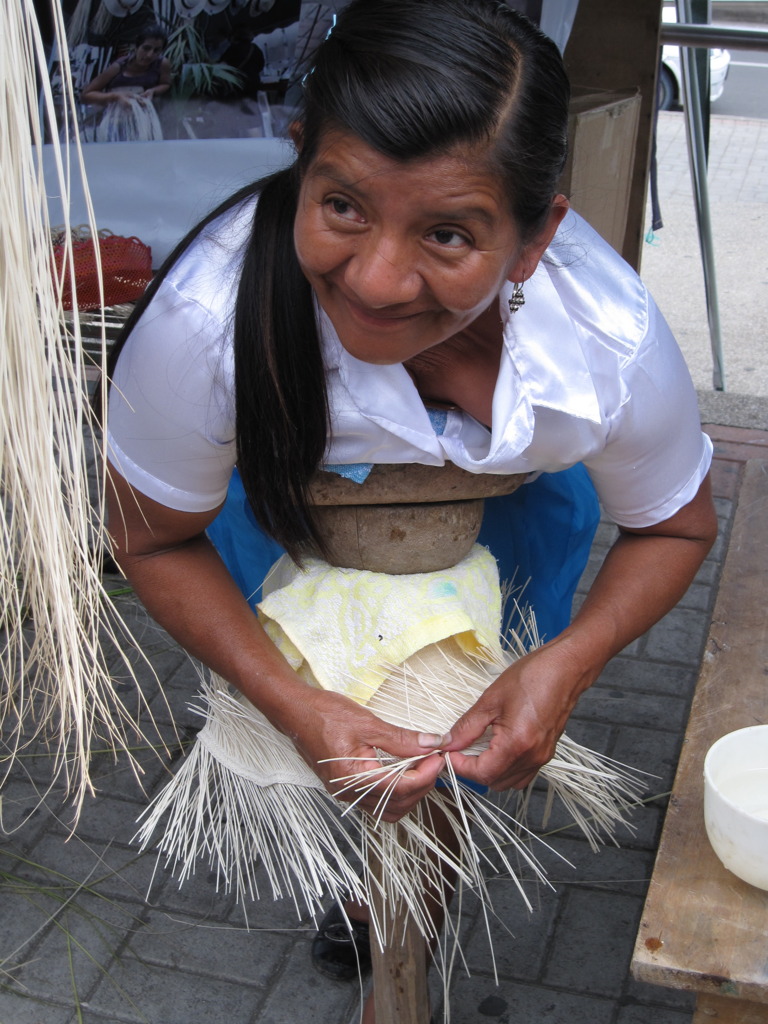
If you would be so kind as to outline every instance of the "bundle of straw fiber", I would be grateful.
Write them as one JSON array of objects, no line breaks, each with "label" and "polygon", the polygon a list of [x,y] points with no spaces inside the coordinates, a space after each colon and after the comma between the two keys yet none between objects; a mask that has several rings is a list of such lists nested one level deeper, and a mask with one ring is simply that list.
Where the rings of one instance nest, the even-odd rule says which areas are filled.
[{"label": "bundle of straw fiber", "polygon": [[163,134],[159,118],[151,99],[129,95],[124,97],[124,102],[113,102],[108,105],[96,130],[96,142],[141,141],[155,141],[162,140]]},{"label": "bundle of straw fiber", "polygon": [[[260,896],[257,878],[260,868],[274,898],[288,897],[315,913],[324,897],[353,898],[372,907],[374,931],[383,947],[387,940],[385,921],[376,915],[372,894],[378,887],[386,907],[406,905],[426,937],[434,938],[429,904],[443,889],[438,880],[447,869],[492,907],[485,876],[489,870],[507,872],[528,904],[518,872],[520,865],[545,880],[525,823],[457,778],[448,763],[443,781],[396,826],[381,820],[386,795],[375,814],[358,810],[357,803],[383,776],[393,782],[418,759],[393,759],[386,754],[343,781],[341,800],[331,797],[288,740],[247,701],[216,677],[204,685],[201,712],[208,719],[185,763],[146,812],[138,837],[145,848],[160,831],[159,854],[185,880],[194,872],[197,858],[205,858],[240,898]],[[306,682],[342,691],[394,725],[442,735],[504,669],[536,643],[535,626],[529,618],[525,636],[512,635],[504,647],[499,640],[502,604],[496,563],[486,549],[477,546],[453,569],[401,577],[333,567],[311,558],[301,572],[284,556],[271,575],[272,590],[259,606],[259,614],[274,641]],[[553,795],[561,798],[594,847],[602,831],[611,834],[643,789],[636,775],[562,736],[554,759],[539,773]],[[456,839],[457,855],[439,839],[432,822],[437,811],[445,814]],[[399,646],[405,656],[395,664],[388,654]],[[384,867],[374,876],[368,866],[378,861]],[[381,648],[387,653],[377,659],[368,653]],[[471,752],[479,752],[488,740],[481,740]]]},{"label": "bundle of straw fiber", "polygon": [[[64,779],[74,798],[76,813],[90,787],[88,767],[94,735],[117,748],[126,748],[133,729],[128,710],[115,692],[106,663],[106,649],[119,651],[126,632],[104,592],[95,560],[105,541],[99,472],[89,488],[89,465],[100,460],[98,439],[83,385],[86,360],[76,316],[71,334],[65,327],[61,298],[61,279],[54,278],[47,191],[60,195],[61,220],[69,227],[69,198],[75,175],[84,180],[83,156],[76,142],[74,154],[60,147],[58,138],[74,138],[75,105],[60,3],[50,3],[64,86],[58,118],[46,70],[46,56],[32,0],[11,0],[0,5],[0,74],[2,78],[3,116],[0,120],[0,412],[0,493],[3,507],[0,593],[3,688],[0,695],[3,747],[0,762],[8,768],[23,745],[42,738],[53,747],[52,779]],[[48,132],[56,179],[44,175],[44,124]],[[61,264],[73,278],[71,248]],[[91,211],[92,235],[98,235]]]}]

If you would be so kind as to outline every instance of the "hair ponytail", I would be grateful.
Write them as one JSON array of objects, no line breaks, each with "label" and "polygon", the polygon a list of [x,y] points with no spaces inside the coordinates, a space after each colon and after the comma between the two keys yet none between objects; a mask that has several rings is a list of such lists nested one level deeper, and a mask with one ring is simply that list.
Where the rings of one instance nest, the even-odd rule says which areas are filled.
[{"label": "hair ponytail", "polygon": [[[234,314],[235,407],[238,468],[250,506],[260,526],[298,561],[307,542],[322,553],[326,548],[314,525],[308,498],[308,482],[321,464],[329,428],[324,370],[311,290],[299,266],[293,244],[293,225],[298,193],[299,172],[296,164],[240,189],[209,214],[171,252],[132,311],[109,355],[107,370],[110,381],[124,344],[172,266],[211,222],[253,196],[259,196],[242,267]],[[93,398],[97,417],[103,418],[99,388]]]},{"label": "hair ponytail", "polygon": [[323,361],[317,331],[311,289],[300,268],[293,245],[293,229],[298,191],[298,174],[295,166],[274,174],[262,184],[252,232],[245,255],[235,309],[234,341],[236,426],[238,467],[251,508],[261,526],[298,561],[302,546],[310,539],[320,551],[325,547],[314,526],[307,496],[309,480],[321,463],[326,444],[328,424],[328,408]]}]

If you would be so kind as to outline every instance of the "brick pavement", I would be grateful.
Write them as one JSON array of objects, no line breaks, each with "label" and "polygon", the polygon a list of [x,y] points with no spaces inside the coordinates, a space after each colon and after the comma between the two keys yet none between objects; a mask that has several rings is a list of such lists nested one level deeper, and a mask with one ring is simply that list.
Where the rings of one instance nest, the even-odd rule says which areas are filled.
[{"label": "brick pavement", "polygon": [[[48,774],[45,756],[29,757],[3,788],[3,822],[10,832],[0,846],[0,1024],[307,1024],[349,1024],[356,1015],[358,989],[321,978],[308,965],[308,942],[313,926],[290,906],[267,898],[247,908],[248,931],[244,910],[218,888],[202,864],[197,876],[181,889],[148,855],[139,856],[129,841],[146,798],[125,764],[101,753],[94,763],[99,795],[87,803],[77,834],[67,841],[69,812],[57,791],[40,796]],[[457,970],[451,998],[453,1024],[475,1024],[479,1019],[513,1024],[691,1024],[691,996],[635,983],[627,970],[696,675],[745,459],[768,457],[768,432],[710,427],[717,448],[713,480],[722,535],[685,597],[666,618],[614,659],[576,709],[569,730],[574,737],[658,776],[649,780],[647,804],[634,815],[635,832],[597,855],[567,826],[553,841],[573,866],[546,857],[555,892],[526,883],[536,910],[528,915],[509,882],[493,883],[498,917],[491,925],[500,985],[496,988],[477,907],[470,908],[464,932],[469,976]],[[128,595],[117,599],[158,671],[183,739],[199,724],[185,704],[196,687],[196,670]],[[601,525],[580,593],[588,585],[611,541],[614,528]],[[151,750],[139,751],[149,794],[161,783],[167,770]],[[163,738],[172,741],[169,719],[151,680],[145,680]]]},{"label": "brick pavement", "polygon": [[[735,202],[754,204],[768,203],[768,121],[763,119],[721,116],[712,114],[710,126],[710,145],[707,180],[710,201],[713,206]],[[685,130],[685,121],[681,111],[660,112],[657,133],[657,157],[660,175],[663,182],[662,209],[664,213],[664,199],[690,198],[692,194]]]},{"label": "brick pavement", "polygon": [[[768,397],[768,303],[765,296],[768,273],[768,120],[712,115],[710,126],[710,157],[707,177],[727,392],[735,396]],[[661,112],[658,119],[657,151],[660,204],[664,225],[652,243],[643,245],[641,275],[670,324],[684,354],[696,387],[701,390],[705,409],[718,408],[711,402],[712,364],[703,275],[682,112]],[[768,427],[763,409],[762,422],[745,414],[738,425]],[[752,410],[755,403],[746,398],[741,404]],[[649,209],[645,224],[652,223]]]}]

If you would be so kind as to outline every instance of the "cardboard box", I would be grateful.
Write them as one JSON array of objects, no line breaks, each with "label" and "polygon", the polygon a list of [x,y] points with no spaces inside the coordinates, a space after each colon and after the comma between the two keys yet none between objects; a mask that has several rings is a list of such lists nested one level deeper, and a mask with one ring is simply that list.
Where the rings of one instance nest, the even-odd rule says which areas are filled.
[{"label": "cardboard box", "polygon": [[619,252],[623,250],[634,161],[640,106],[639,92],[606,92],[573,87],[569,121],[569,155],[559,188],[570,199],[572,207],[579,213]]}]

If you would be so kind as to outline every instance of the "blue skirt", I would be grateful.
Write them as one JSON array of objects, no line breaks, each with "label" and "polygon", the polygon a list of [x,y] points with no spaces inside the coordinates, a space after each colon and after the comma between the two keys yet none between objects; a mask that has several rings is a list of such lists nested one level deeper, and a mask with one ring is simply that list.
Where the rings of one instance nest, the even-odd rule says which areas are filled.
[{"label": "blue skirt", "polygon": [[[533,609],[541,640],[553,639],[569,624],[574,593],[586,564],[599,517],[599,504],[590,478],[581,464],[557,473],[541,475],[509,495],[486,500],[484,518],[478,542],[488,547],[498,561],[501,581],[513,581],[516,587],[524,587],[520,600]],[[208,529],[208,534],[245,597],[254,609],[261,597],[261,586],[271,565],[284,553],[282,548],[262,531],[250,510],[239,474],[234,470],[224,507]]]}]

